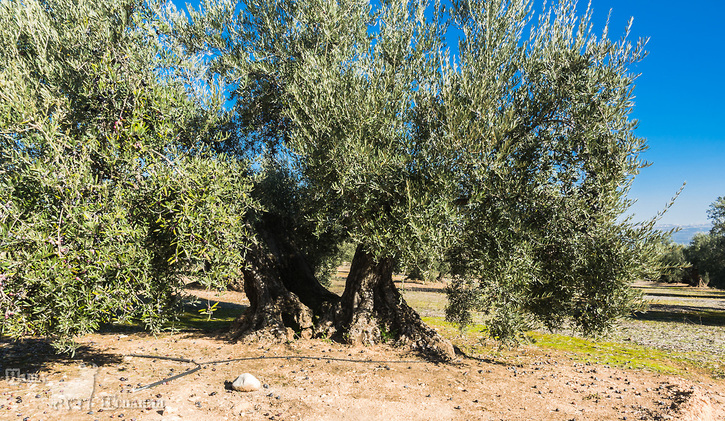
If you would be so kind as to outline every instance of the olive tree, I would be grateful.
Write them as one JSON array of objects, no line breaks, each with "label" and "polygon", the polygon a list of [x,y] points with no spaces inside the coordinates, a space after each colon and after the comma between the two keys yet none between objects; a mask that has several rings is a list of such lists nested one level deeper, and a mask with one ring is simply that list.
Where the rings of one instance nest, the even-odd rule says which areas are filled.
[{"label": "olive tree", "polygon": [[0,2],[0,145],[0,315],[3,319],[2,336],[45,335],[57,338],[56,345],[70,350],[72,336],[95,330],[103,323],[137,321],[156,331],[173,316],[185,276],[201,265],[202,271],[193,273],[206,286],[223,286],[239,276],[252,235],[243,216],[255,206],[251,196],[251,184],[244,162],[215,153],[212,146],[222,141],[225,116],[220,112],[223,99],[210,85],[199,86],[204,70],[193,57],[174,49],[159,36],[162,23],[149,4],[137,1],[106,2],[102,1],[33,0]]},{"label": "olive tree", "polygon": [[717,198],[710,206],[707,212],[708,217],[712,220],[713,226],[711,233],[714,235],[725,235],[725,196]]},{"label": "olive tree", "polygon": [[[261,239],[258,259],[251,259],[244,286],[252,306],[239,320],[236,328],[242,337],[263,331],[284,337],[287,327],[304,334],[330,335],[352,342],[378,342],[386,331],[398,339],[416,342],[421,349],[442,344],[449,355],[453,347],[424,325],[416,313],[408,307],[393,284],[391,271],[403,260],[413,263],[442,254],[447,212],[439,210],[448,203],[435,198],[451,180],[427,154],[436,153],[434,144],[420,141],[414,130],[425,134],[429,108],[437,106],[434,91],[438,90],[443,21],[426,21],[424,3],[389,2],[374,10],[366,1],[259,1],[246,1],[238,8],[231,2],[203,2],[199,11],[190,11],[191,24],[183,17],[176,19],[177,41],[189,50],[212,50],[210,66],[233,87],[231,98],[235,100],[233,134],[223,146],[238,156],[255,156],[261,163],[261,173],[266,179],[270,165],[287,168],[295,187],[280,187],[278,182],[255,187],[265,208],[254,225]],[[345,293],[340,297],[322,288],[314,275],[315,257],[351,242],[358,245]],[[269,197],[284,197],[284,206],[269,201]]]},{"label": "olive tree", "polygon": [[[444,85],[442,78],[444,23],[438,9],[431,20],[426,17],[426,2],[390,1],[372,13],[358,2],[333,4],[307,18],[311,34],[331,35],[303,53],[298,65],[299,69],[289,81],[289,115],[294,127],[289,144],[291,150],[299,156],[299,168],[314,198],[319,201],[317,217],[319,225],[331,221],[344,226],[350,238],[357,246],[341,300],[322,319],[321,328],[355,343],[378,342],[383,335],[414,344],[419,349],[444,357],[452,355],[452,345],[423,324],[417,313],[408,306],[392,280],[393,270],[398,266],[426,260],[443,253],[449,240],[453,219],[450,193],[454,187],[436,128],[441,122],[435,117],[441,108],[438,96]],[[355,24],[354,31],[345,30],[338,22],[343,17]],[[356,39],[348,33],[360,34]]]},{"label": "olive tree", "polygon": [[713,226],[708,234],[701,233],[696,235],[684,251],[685,258],[693,265],[690,271],[690,283],[696,286],[709,284],[718,288],[725,288],[725,197],[720,197],[710,205],[707,212],[708,216],[713,222]]},{"label": "olive tree", "polygon": [[[363,0],[250,0],[239,3],[224,0],[205,2],[187,14],[169,11],[163,37],[189,54],[207,52],[208,82],[225,81],[234,104],[226,138],[214,147],[238,159],[255,159],[252,170],[260,178],[251,193],[265,208],[250,214],[249,223],[259,239],[250,249],[243,272],[243,286],[251,305],[233,327],[240,338],[264,333],[286,339],[291,331],[304,335],[329,335],[353,343],[372,343],[389,336],[443,359],[452,356],[452,345],[425,325],[396,288],[391,277],[396,267],[420,267],[433,262],[444,263],[454,277],[449,290],[448,318],[462,325],[470,324],[474,310],[485,313],[490,334],[502,340],[513,338],[534,322],[553,328],[569,323],[587,333],[602,331],[636,302],[628,283],[644,272],[653,257],[653,221],[637,225],[622,217],[629,204],[625,194],[642,165],[639,156],[646,143],[632,133],[637,122],[630,120],[635,78],[629,67],[644,56],[643,44],[609,40],[606,27],[599,38],[592,33],[590,10],[580,17],[571,1],[564,0],[536,13],[525,0],[453,1],[445,5],[421,1],[391,0],[375,5]],[[325,290],[314,273],[322,255],[349,241],[357,245],[342,297]],[[449,25],[459,33],[458,55],[452,55],[446,45]]]}]

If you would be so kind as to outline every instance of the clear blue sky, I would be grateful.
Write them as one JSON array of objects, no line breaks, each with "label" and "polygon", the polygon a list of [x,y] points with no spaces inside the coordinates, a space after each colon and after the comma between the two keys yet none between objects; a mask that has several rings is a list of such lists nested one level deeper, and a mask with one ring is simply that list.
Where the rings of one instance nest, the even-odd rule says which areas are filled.
[{"label": "clear blue sky", "polygon": [[[725,0],[694,0],[687,2],[667,0],[656,2],[641,0],[592,0],[595,24],[601,27],[611,8],[610,37],[619,36],[623,32],[629,17],[634,17],[632,32],[633,38],[650,37],[647,47],[649,54],[634,70],[642,74],[636,84],[633,117],[640,121],[636,134],[647,139],[650,148],[642,156],[653,165],[645,168],[635,180],[630,197],[639,201],[631,209],[637,219],[649,218],[663,208],[683,182],[687,182],[685,189],[669,212],[663,218],[661,223],[688,225],[708,222],[705,210],[719,196],[725,196]],[[580,7],[585,8],[587,3],[580,3]]]},{"label": "clear blue sky", "polygon": [[[649,219],[662,210],[683,183],[687,184],[682,194],[659,223],[685,225],[707,223],[706,209],[716,198],[725,194],[725,0],[694,0],[687,2],[668,0],[592,0],[594,15],[594,34],[600,34],[610,10],[612,10],[609,33],[611,38],[620,38],[630,17],[635,17],[630,38],[633,43],[640,37],[650,39],[647,48],[649,55],[632,70],[642,74],[636,83],[636,97],[632,117],[640,121],[636,134],[647,139],[649,149],[641,157],[652,164],[637,176],[629,196],[638,201],[630,210],[637,220]],[[583,13],[588,3],[581,0],[577,8]],[[534,8],[540,11],[543,0],[534,0]],[[181,6],[182,1],[175,0],[176,5]]]}]

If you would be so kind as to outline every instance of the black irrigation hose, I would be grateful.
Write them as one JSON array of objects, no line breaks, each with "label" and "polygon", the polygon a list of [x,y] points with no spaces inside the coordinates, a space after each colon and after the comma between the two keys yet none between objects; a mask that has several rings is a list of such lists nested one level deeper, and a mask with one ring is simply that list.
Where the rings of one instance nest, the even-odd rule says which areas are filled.
[{"label": "black irrigation hose", "polygon": [[179,378],[193,373],[197,371],[201,370],[202,366],[198,363],[193,360],[182,358],[159,356],[140,354],[130,354],[129,356],[135,357],[155,359],[161,359],[174,361],[179,362],[189,363],[196,364],[196,367],[176,375],[142,386],[133,389],[131,393],[151,388],[174,380]]},{"label": "black irrigation hose", "polygon": [[186,371],[174,376],[162,379],[162,380],[132,389],[132,392],[135,392],[151,388],[166,383],[195,372],[200,370],[202,366],[198,366],[194,368]]},{"label": "black irrigation hose", "polygon": [[154,359],[160,359],[187,363],[196,364],[196,367],[176,375],[133,389],[132,392],[135,392],[151,388],[172,381],[200,370],[205,366],[232,362],[256,360],[269,359],[284,359],[289,360],[293,359],[302,360],[318,360],[360,363],[385,364],[398,364],[402,363],[411,364],[425,362],[418,360],[364,360],[347,358],[329,357],[295,356],[267,356],[247,357],[223,360],[219,360],[199,363],[191,359],[141,354],[130,354],[127,356]]},{"label": "black irrigation hose", "polygon": [[384,364],[395,363],[421,363],[426,361],[414,360],[369,360],[364,360],[347,358],[327,357],[297,356],[260,356],[256,357],[248,357],[224,360],[220,360],[201,363],[203,365],[209,365],[241,361],[267,359],[284,359],[291,360],[289,359],[310,360],[322,360],[343,362],[364,363]]}]

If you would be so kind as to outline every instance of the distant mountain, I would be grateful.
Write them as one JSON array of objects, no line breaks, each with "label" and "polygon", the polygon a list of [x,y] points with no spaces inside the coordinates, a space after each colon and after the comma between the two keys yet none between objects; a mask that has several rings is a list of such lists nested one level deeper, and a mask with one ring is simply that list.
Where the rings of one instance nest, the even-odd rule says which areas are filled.
[{"label": "distant mountain", "polygon": [[698,233],[708,233],[712,227],[712,224],[687,225],[681,225],[681,226],[669,224],[655,226],[655,229],[666,231],[679,227],[681,230],[672,234],[672,240],[676,243],[685,245],[689,244],[694,236]]}]

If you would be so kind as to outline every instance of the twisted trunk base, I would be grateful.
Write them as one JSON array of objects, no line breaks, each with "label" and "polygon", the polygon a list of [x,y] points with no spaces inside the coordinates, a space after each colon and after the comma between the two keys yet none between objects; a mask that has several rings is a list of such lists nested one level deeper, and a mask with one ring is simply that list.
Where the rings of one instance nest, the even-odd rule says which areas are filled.
[{"label": "twisted trunk base", "polygon": [[248,259],[249,267],[243,270],[243,285],[231,285],[232,289],[243,290],[250,301],[250,306],[232,325],[232,338],[263,337],[290,341],[295,334],[307,338],[312,337],[313,315],[340,301],[340,297],[324,288],[315,277],[313,268],[309,264],[305,256],[289,236],[281,219],[266,213],[256,228],[261,241],[252,249]]},{"label": "twisted trunk base", "polygon": [[390,340],[398,344],[408,345],[435,360],[449,360],[455,355],[451,343],[423,323],[419,315],[405,301],[393,282],[394,261],[390,259],[376,260],[360,245],[355,253],[343,296],[339,297],[326,289],[319,283],[305,257],[284,230],[283,225],[267,215],[257,229],[262,241],[251,250],[248,260],[249,266],[243,270],[243,285],[237,285],[237,289],[243,289],[251,305],[232,325],[231,337],[235,339],[260,338],[282,341],[300,337],[325,336],[352,344],[372,344]]},{"label": "twisted trunk base", "polygon": [[243,339],[252,338],[256,339],[291,340],[296,333],[304,337],[312,337],[313,311],[301,301],[298,296],[288,290],[282,283],[274,261],[274,257],[266,254],[260,246],[252,255],[250,267],[243,271],[244,284],[243,289],[250,302],[249,308],[241,315],[235,321],[232,325],[231,332],[232,339]]},{"label": "twisted trunk base", "polygon": [[317,331],[350,344],[372,344],[390,340],[397,344],[410,346],[427,357],[438,360],[451,360],[454,356],[454,350],[451,343],[423,322],[417,312],[408,305],[393,282],[392,276],[395,263],[391,258],[377,261],[359,245],[350,269],[343,295],[339,303],[329,310],[318,327]]}]

